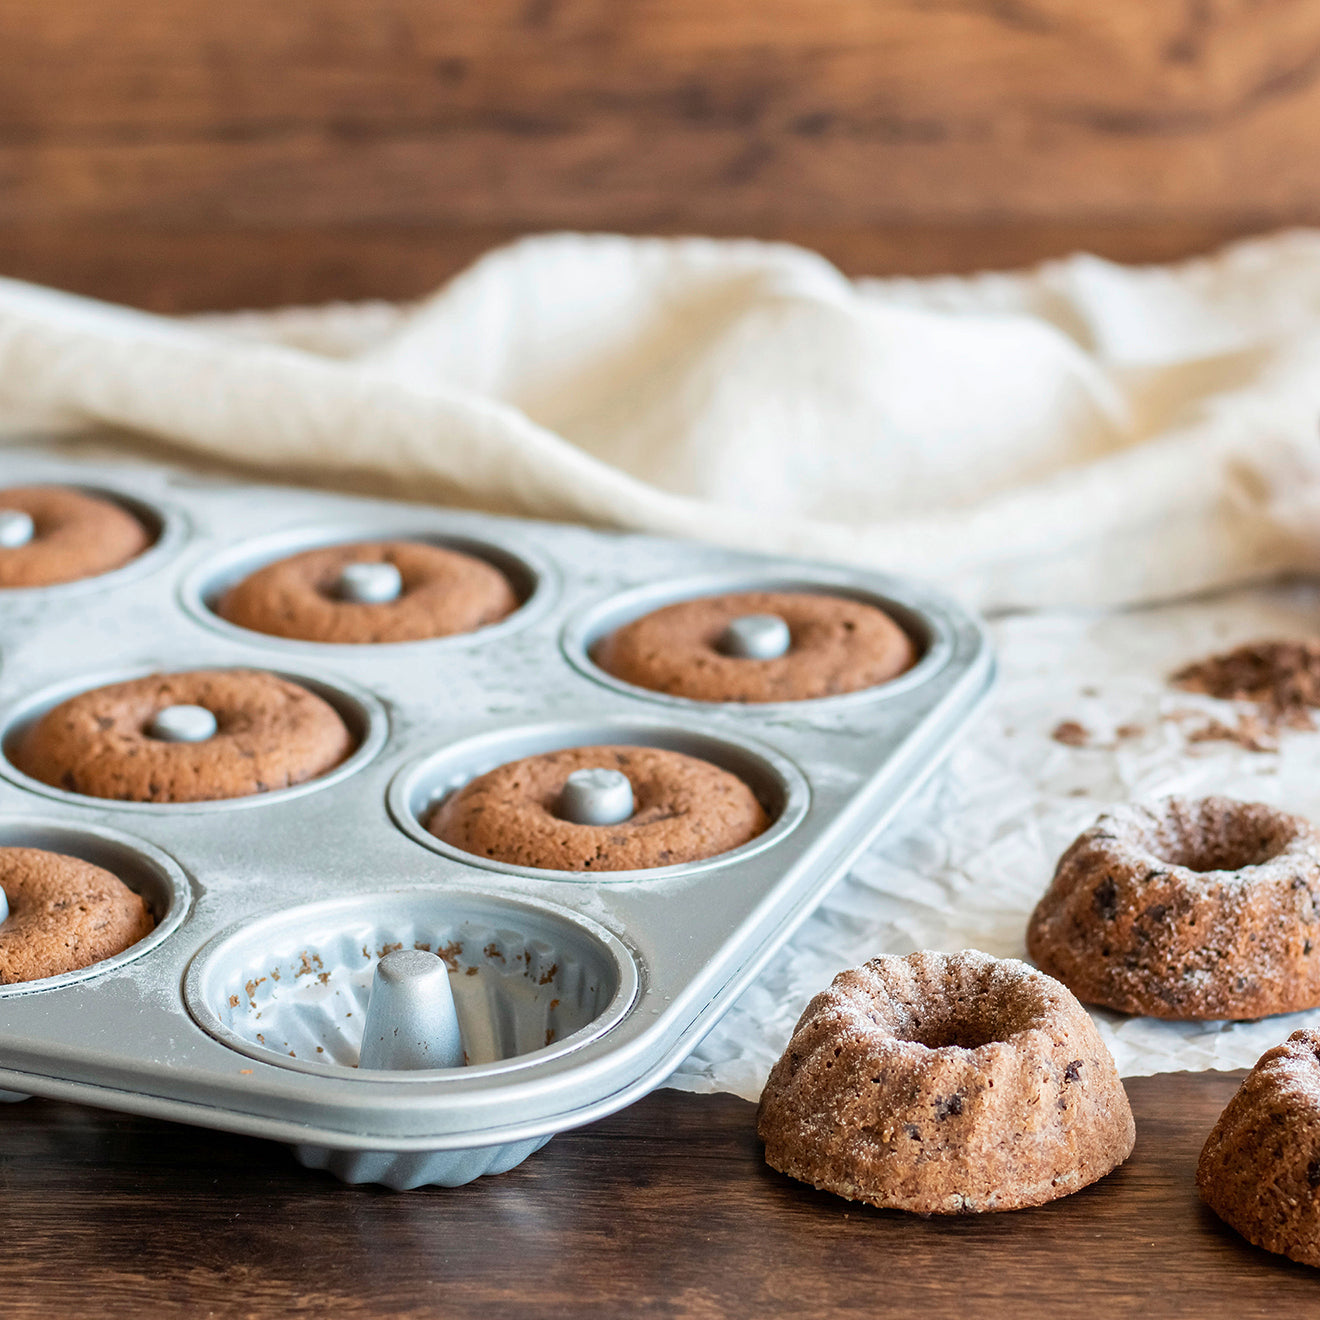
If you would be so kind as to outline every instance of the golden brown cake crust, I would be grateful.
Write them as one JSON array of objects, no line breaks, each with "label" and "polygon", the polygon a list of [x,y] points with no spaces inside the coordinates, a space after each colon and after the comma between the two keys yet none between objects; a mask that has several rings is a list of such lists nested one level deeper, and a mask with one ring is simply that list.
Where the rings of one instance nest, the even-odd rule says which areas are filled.
[{"label": "golden brown cake crust", "polygon": [[111,873],[81,859],[34,848],[0,847],[0,883],[10,906],[8,919],[0,923],[0,984],[12,984],[54,976],[81,969],[121,953],[146,936],[154,927],[153,918],[142,898]]},{"label": "golden brown cake crust", "polygon": [[[917,658],[912,641],[898,624],[877,608],[849,598],[804,592],[745,592],[685,600],[649,613],[606,636],[593,648],[593,659],[605,671],[636,686],[695,700],[757,703],[811,699],[856,691],[885,683],[910,668]],[[791,644],[786,655],[769,661],[725,656],[715,645],[725,627],[736,617],[757,614],[777,614],[790,626]]]},{"label": "golden brown cake crust", "polygon": [[[419,541],[385,541],[336,545],[302,552],[262,567],[229,589],[221,598],[216,613],[236,625],[273,636],[330,643],[366,644],[421,640],[473,631],[502,619],[518,608],[519,602],[507,578],[492,565],[476,557]],[[391,563],[399,570],[404,585],[398,599],[383,603],[358,603],[337,598],[334,587],[341,569],[349,563]]]},{"label": "golden brown cake crust", "polygon": [[[300,685],[261,670],[225,669],[156,674],[83,692],[48,711],[25,734],[13,758],[20,771],[53,786],[94,797],[143,802],[196,802],[238,797],[289,787],[326,773],[353,751],[353,738],[330,703]],[[177,703],[204,706],[216,717],[216,735],[199,743],[170,743],[150,737],[145,728],[157,711]]]},{"label": "golden brown cake crust", "polygon": [[[427,830],[453,846],[476,855],[531,868],[583,871],[616,871],[676,865],[718,855],[751,841],[768,827],[766,814],[748,786],[733,774],[700,759],[667,750],[638,746],[596,746],[551,752],[506,764],[479,777],[441,803],[426,821]],[[598,767],[622,771],[631,782],[637,810],[629,820],[610,826],[579,825],[560,819],[555,810],[565,782],[572,771]]]},{"label": "golden brown cake crust", "polygon": [[38,587],[63,583],[98,575],[123,566],[147,548],[151,539],[143,525],[125,509],[110,500],[61,486],[31,486],[0,489],[0,510],[16,510],[27,514],[34,523],[34,535],[27,545],[12,548],[0,547],[0,588]]},{"label": "golden brown cake crust", "polygon": [[1127,1012],[1173,1019],[1253,1018],[1320,1006],[1320,833],[1306,820],[1263,805],[1212,796],[1204,799],[1171,798],[1152,807],[1128,806],[1103,817],[1064,852],[1050,886],[1030,918],[1026,943],[1034,961],[1085,1001]]},{"label": "golden brown cake crust", "polygon": [[1198,1163],[1197,1184],[1204,1200],[1222,1219],[1253,1244],[1310,1266],[1320,1266],[1320,1032],[1300,1030],[1262,1056],[1219,1118],[1205,1144]]},{"label": "golden brown cake crust", "polygon": [[823,1190],[877,1206],[929,1214],[971,1213],[1036,1205],[1074,1192],[1109,1173],[1129,1156],[1136,1138],[1132,1114],[1112,1059],[1086,1013],[1065,987],[1022,963],[968,951],[880,957],[843,974],[810,1002],[762,1094],[757,1124],[769,1166]]}]

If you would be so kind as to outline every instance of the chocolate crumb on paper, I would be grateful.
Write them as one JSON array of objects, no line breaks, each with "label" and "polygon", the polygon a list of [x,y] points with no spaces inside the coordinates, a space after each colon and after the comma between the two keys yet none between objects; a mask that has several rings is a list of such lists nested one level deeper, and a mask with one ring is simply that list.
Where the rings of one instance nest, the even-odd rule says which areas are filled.
[{"label": "chocolate crumb on paper", "polygon": [[1074,747],[1083,747],[1089,744],[1091,735],[1088,729],[1076,720],[1065,720],[1056,725],[1050,736],[1054,740],[1064,745]]},{"label": "chocolate crumb on paper", "polygon": [[1211,717],[1201,726],[1190,731],[1187,735],[1187,742],[1192,743],[1217,741],[1232,742],[1252,752],[1276,752],[1279,746],[1277,736],[1260,718],[1249,714],[1241,714],[1233,725]]},{"label": "chocolate crumb on paper", "polygon": [[1260,708],[1255,717],[1264,733],[1271,735],[1283,728],[1316,730],[1313,709],[1320,707],[1320,640],[1258,642],[1191,664],[1174,674],[1171,682],[1184,690],[1222,699],[1250,702]]},{"label": "chocolate crumb on paper", "polygon": [[1050,737],[1061,744],[1072,747],[1114,746],[1119,742],[1143,737],[1146,727],[1135,723],[1126,723],[1118,725],[1113,732],[1114,744],[1097,743],[1095,733],[1077,720],[1067,719],[1057,724],[1051,732]]}]

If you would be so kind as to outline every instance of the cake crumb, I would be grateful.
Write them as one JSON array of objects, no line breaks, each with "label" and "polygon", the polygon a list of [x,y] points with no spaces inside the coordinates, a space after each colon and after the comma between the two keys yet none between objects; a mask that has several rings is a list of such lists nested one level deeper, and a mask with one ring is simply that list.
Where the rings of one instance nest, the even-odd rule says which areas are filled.
[{"label": "cake crumb", "polygon": [[1269,729],[1261,719],[1254,715],[1244,713],[1238,716],[1236,723],[1231,725],[1214,718],[1209,718],[1204,725],[1189,732],[1186,739],[1190,743],[1217,741],[1232,742],[1252,752],[1274,752],[1278,750],[1278,741],[1274,730]]},{"label": "cake crumb", "polygon": [[1260,708],[1257,717],[1267,735],[1283,729],[1316,730],[1312,710],[1320,706],[1320,640],[1296,641],[1268,641],[1251,643],[1184,667],[1172,676],[1172,682],[1181,689],[1225,700],[1246,701]]},{"label": "cake crumb", "polygon": [[1073,747],[1082,747],[1088,745],[1090,740],[1090,733],[1085,726],[1074,720],[1064,720],[1055,726],[1050,736],[1054,740],[1062,744]]}]

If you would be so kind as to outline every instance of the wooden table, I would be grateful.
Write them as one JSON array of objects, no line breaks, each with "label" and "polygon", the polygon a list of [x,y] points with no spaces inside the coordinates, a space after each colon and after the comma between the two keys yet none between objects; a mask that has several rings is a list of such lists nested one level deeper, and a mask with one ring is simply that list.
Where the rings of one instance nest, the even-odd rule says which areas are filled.
[{"label": "wooden table", "polygon": [[10,1319],[137,1314],[204,1316],[747,1316],[1001,1316],[1193,1318],[1311,1315],[1320,1307],[1320,1274],[1250,1247],[1200,1204],[1192,1179],[1199,1148],[1241,1074],[1171,1074],[1127,1083],[1139,1127],[1136,1151],[1126,1166],[1093,1188],[1040,1209],[980,1217],[925,1219],[853,1205],[773,1173],[762,1162],[751,1103],[660,1090],[619,1115],[557,1139],[518,1170],[461,1188],[392,1193],[376,1188],[349,1188],[300,1168],[283,1148],[268,1143],[40,1100],[0,1109],[0,1315]]},{"label": "wooden table", "polygon": [[295,4],[0,0],[0,272],[168,311],[422,294],[492,243],[524,232],[564,228],[785,238],[812,246],[854,274],[920,274],[1017,264],[1084,248],[1121,260],[1160,260],[1202,251],[1233,235],[1319,220],[1320,8],[1307,0],[1220,4],[1174,0],[828,0],[445,0],[308,0]]}]

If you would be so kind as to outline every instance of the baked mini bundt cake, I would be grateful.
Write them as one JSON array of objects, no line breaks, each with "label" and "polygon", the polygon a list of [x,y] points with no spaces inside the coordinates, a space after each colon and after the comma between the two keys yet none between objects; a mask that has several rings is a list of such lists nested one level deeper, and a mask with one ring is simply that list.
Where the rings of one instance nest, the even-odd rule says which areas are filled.
[{"label": "baked mini bundt cake", "polygon": [[[201,802],[240,797],[291,787],[329,772],[354,751],[354,739],[339,713],[321,695],[270,672],[236,668],[160,673],[83,691],[48,710],[25,732],[12,751],[11,761],[24,773],[54,787],[96,798],[158,803]],[[207,723],[198,736],[179,739],[156,727],[160,717],[180,713],[201,717]]]},{"label": "baked mini bundt cake", "polygon": [[1253,1244],[1305,1264],[1320,1267],[1320,1032],[1300,1030],[1262,1056],[1221,1115],[1204,1146],[1197,1169],[1197,1184],[1202,1196],[1217,1215]]},{"label": "baked mini bundt cake", "polygon": [[[518,599],[506,576],[491,564],[472,555],[424,541],[394,540],[330,545],[307,550],[263,566],[229,588],[217,604],[217,614],[238,626],[273,636],[326,643],[371,644],[413,641],[472,632],[506,617],[519,607]],[[394,582],[379,599],[344,596],[344,574],[363,566],[391,570]]]},{"label": "baked mini bundt cake", "polygon": [[[758,592],[734,593],[683,600],[643,615],[602,638],[593,649],[593,659],[603,670],[637,687],[698,701],[758,703],[808,700],[857,691],[885,684],[914,666],[918,649],[900,624],[879,608],[850,597],[816,592]],[[765,657],[729,649],[730,634],[746,623],[768,624],[783,638]]]},{"label": "baked mini bundt cake", "polygon": [[81,969],[124,952],[151,932],[156,922],[142,897],[111,873],[80,858],[29,847],[0,847],[0,892],[6,900],[0,907],[0,985],[42,979]]},{"label": "baked mini bundt cake", "polygon": [[31,486],[0,489],[0,513],[18,521],[15,539],[0,542],[0,588],[46,587],[88,578],[122,567],[147,549],[152,539],[146,528],[127,509],[110,499],[73,488],[56,486]]},{"label": "baked mini bundt cake", "polygon": [[761,1096],[757,1126],[771,1167],[834,1194],[885,1208],[940,1214],[1007,1210],[1040,1204],[1079,1190],[1109,1173],[1129,1156],[1136,1136],[1131,1111],[1111,1056],[1084,1010],[1066,988],[1020,961],[995,959],[976,951],[879,957],[841,975],[809,1004]]},{"label": "baked mini bundt cake", "polygon": [[[749,786],[738,776],[703,759],[662,748],[623,745],[567,748],[513,761],[483,774],[442,801],[425,821],[428,831],[462,851],[521,867],[582,871],[619,871],[679,865],[726,853],[751,841],[768,829],[770,819]],[[625,815],[611,823],[578,823],[566,817],[562,797],[571,776],[599,771],[622,777],[631,796]]]},{"label": "baked mini bundt cake", "polygon": [[1247,1019],[1320,1006],[1320,833],[1306,820],[1263,805],[1210,796],[1203,799],[1170,798],[1152,807],[1126,806],[1100,818],[1061,856],[1051,885],[1032,914],[1027,931],[1027,949],[1041,969],[1064,982],[1080,999],[1122,1011],[1172,1019]]}]

